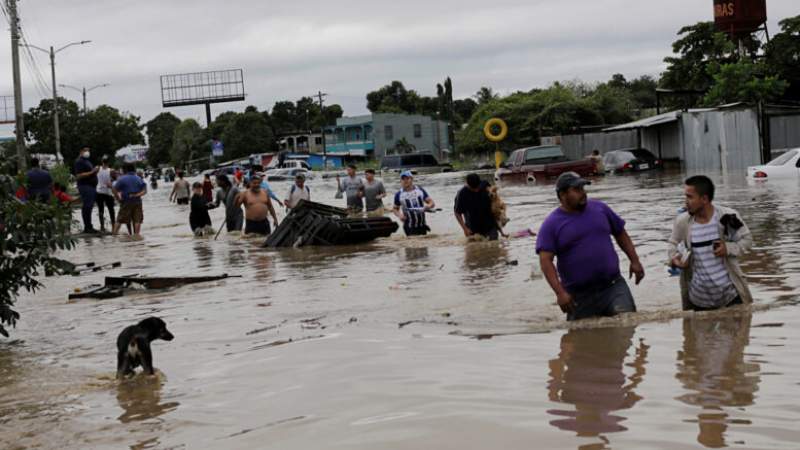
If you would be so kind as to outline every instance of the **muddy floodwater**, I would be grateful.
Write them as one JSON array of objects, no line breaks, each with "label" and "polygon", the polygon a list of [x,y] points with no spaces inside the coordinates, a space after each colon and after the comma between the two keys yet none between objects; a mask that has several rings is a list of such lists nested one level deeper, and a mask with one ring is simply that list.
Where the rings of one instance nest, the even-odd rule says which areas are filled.
[{"label": "muddy floodwater", "polygon": [[[147,449],[361,449],[696,448],[797,449],[800,444],[800,274],[799,182],[748,184],[743,178],[714,176],[718,186],[717,202],[738,209],[754,233],[754,250],[742,260],[756,301],[753,310],[733,308],[723,313],[681,314],[678,280],[669,276],[664,265],[667,238],[682,198],[682,173],[649,173],[596,179],[588,196],[605,201],[624,218],[648,274],[640,286],[631,286],[640,312],[621,319],[584,322],[568,327],[542,274],[530,238],[467,244],[450,211],[464,174],[435,174],[417,179],[445,211],[430,215],[431,236],[407,239],[400,234],[359,247],[274,250],[260,248],[261,241],[223,233],[218,240],[193,237],[188,226],[189,207],[167,203],[169,189],[163,184],[145,198],[144,241],[108,237],[80,240],[77,249],[65,255],[72,262],[122,263],[122,267],[103,272],[45,279],[46,288],[17,302],[22,318],[10,339],[0,339],[0,449],[85,449],[94,448]],[[152,314],[164,318],[176,339],[153,343],[158,377],[140,377],[120,383],[115,381],[115,340],[122,328]],[[117,299],[66,301],[73,288],[103,281],[104,275],[215,275],[224,273],[241,277],[163,291],[137,291]],[[503,186],[502,194],[509,206],[509,232],[538,226],[557,203],[552,185]],[[312,199],[334,205],[335,180],[310,180]],[[218,227],[223,211],[212,210],[212,221]],[[289,184],[272,183],[282,197]],[[386,178],[387,189],[395,190],[399,180]],[[627,273],[627,259],[620,253],[623,272]]]}]

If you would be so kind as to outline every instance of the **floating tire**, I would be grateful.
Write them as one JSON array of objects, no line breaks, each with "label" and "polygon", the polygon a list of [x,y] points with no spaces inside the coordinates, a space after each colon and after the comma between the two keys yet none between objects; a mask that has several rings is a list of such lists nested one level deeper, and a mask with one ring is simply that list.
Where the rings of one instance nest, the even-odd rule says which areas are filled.
[{"label": "floating tire", "polygon": [[[508,127],[506,123],[501,119],[497,118],[492,118],[485,123],[484,130],[484,134],[487,139],[492,142],[497,143],[502,142],[507,137],[508,133]],[[499,127],[499,133],[495,134],[493,130],[494,127]]]}]

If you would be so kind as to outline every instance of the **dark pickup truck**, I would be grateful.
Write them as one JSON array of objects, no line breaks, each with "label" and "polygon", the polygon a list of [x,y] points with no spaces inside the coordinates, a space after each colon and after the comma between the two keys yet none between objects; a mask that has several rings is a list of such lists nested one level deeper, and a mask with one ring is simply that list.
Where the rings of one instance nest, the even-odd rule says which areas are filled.
[{"label": "dark pickup truck", "polygon": [[573,171],[582,176],[589,176],[597,173],[595,162],[589,159],[576,161],[572,161],[565,157],[560,146],[540,146],[519,149],[514,151],[503,165],[496,171],[495,179],[499,181],[508,181],[527,182],[540,181],[557,177],[564,172]]}]

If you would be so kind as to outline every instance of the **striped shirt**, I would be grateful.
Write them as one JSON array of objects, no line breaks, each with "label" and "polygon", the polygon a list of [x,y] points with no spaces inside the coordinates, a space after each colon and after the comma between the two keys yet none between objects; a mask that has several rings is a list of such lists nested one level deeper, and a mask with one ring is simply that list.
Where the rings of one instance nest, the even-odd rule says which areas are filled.
[{"label": "striped shirt", "polygon": [[721,240],[718,227],[719,219],[718,215],[715,211],[714,217],[706,224],[693,223],[690,229],[693,255],[692,269],[693,273],[689,290],[689,300],[695,305],[702,308],[718,308],[729,304],[738,294],[723,263],[723,258],[715,257],[713,242]]},{"label": "striped shirt", "polygon": [[415,185],[411,190],[407,191],[402,189],[395,194],[394,205],[402,208],[403,214],[407,217],[404,226],[407,229],[416,229],[426,227],[426,221],[424,209],[425,207],[425,200],[429,198],[428,193],[422,188]]}]

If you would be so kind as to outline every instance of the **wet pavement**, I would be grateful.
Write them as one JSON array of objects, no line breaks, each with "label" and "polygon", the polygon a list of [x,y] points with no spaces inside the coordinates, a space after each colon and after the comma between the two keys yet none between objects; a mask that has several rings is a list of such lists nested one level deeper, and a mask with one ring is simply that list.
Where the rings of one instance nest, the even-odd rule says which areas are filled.
[{"label": "wet pavement", "polygon": [[[798,448],[800,350],[798,346],[800,266],[800,224],[795,220],[800,199],[799,182],[749,184],[742,178],[717,178],[717,202],[738,209],[753,232],[755,249],[742,261],[756,301],[753,311],[734,309],[723,313],[681,314],[677,278],[670,278],[665,269],[666,240],[682,198],[682,173],[651,173],[598,179],[588,190],[590,197],[608,202],[624,219],[648,274],[641,285],[632,287],[640,313],[622,319],[587,321],[569,329],[539,268],[531,238],[468,243],[449,211],[464,174],[436,174],[418,179],[445,211],[428,216],[434,235],[406,240],[401,234],[358,247],[271,250],[260,248],[261,241],[223,233],[218,240],[193,237],[188,226],[188,208],[167,203],[169,190],[164,186],[145,197],[144,241],[110,237],[84,240],[66,257],[73,262],[123,263],[121,268],[82,276],[46,279],[46,289],[18,300],[21,319],[11,338],[0,341],[0,448],[292,448],[436,448],[440,449],[527,448]],[[176,339],[153,344],[158,377],[115,382],[115,339],[122,328],[152,314],[164,318]],[[117,299],[66,301],[72,288],[102,281],[104,275],[214,275],[222,272],[243,277],[159,292],[141,291]],[[506,231],[536,228],[557,204],[552,185],[516,185],[501,189],[512,219]],[[335,205],[335,179],[310,181],[313,200]],[[271,183],[280,196],[288,189],[288,183]],[[212,221],[219,226],[223,211],[212,210]],[[399,180],[386,178],[387,188],[396,189]],[[622,269],[627,273],[627,260],[621,253]]]}]

